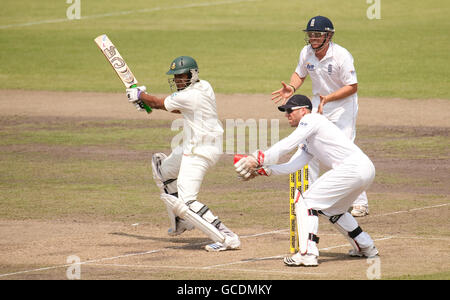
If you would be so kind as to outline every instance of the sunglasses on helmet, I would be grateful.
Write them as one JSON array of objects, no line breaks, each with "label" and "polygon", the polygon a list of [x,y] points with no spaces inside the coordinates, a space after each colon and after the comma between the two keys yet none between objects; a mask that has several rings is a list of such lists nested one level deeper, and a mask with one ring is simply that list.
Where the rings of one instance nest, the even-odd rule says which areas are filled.
[{"label": "sunglasses on helmet", "polygon": [[298,106],[296,107],[288,108],[284,111],[286,111],[286,113],[290,114],[295,110],[297,110],[304,107],[309,107],[307,106]]}]

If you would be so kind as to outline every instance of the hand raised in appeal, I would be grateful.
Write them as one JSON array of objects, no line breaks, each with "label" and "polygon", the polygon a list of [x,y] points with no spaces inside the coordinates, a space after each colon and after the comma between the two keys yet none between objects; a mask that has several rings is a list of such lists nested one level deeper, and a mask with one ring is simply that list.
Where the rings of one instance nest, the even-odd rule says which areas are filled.
[{"label": "hand raised in appeal", "polygon": [[272,100],[276,102],[274,103],[277,103],[282,100],[283,100],[283,103],[280,103],[283,105],[286,101],[288,99],[292,96],[295,91],[295,88],[291,85],[289,85],[282,81],[281,84],[282,84],[282,88],[273,92],[272,93]]}]

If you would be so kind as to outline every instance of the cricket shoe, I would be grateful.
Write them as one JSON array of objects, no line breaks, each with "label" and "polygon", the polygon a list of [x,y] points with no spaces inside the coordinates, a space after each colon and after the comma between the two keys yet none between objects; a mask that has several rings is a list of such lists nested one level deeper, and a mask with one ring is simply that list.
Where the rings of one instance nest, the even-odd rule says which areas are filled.
[{"label": "cricket shoe", "polygon": [[209,252],[216,252],[228,250],[234,250],[239,249],[240,245],[241,244],[238,236],[234,234],[234,236],[226,236],[225,241],[224,243],[217,242],[205,246],[205,250]]},{"label": "cricket shoe", "polygon": [[194,229],[194,228],[195,227],[185,220],[179,217],[177,217],[175,218],[176,222],[176,227],[175,229],[171,228],[168,229],[168,235],[171,236],[176,236],[181,234],[186,231],[188,231]]},{"label": "cricket shoe", "polygon": [[297,266],[314,267],[318,266],[318,262],[317,257],[316,255],[310,254],[301,255],[300,253],[297,253],[290,257],[286,257],[283,259],[284,263],[288,266]]},{"label": "cricket shoe", "polygon": [[164,179],[161,172],[161,168],[162,162],[168,157],[163,153],[155,153],[152,157],[152,168],[153,178],[156,184],[162,193],[173,195],[173,196],[178,197],[177,183],[177,179],[172,179],[164,180]]},{"label": "cricket shoe", "polygon": [[379,255],[377,248],[373,245],[365,248],[360,248],[360,250],[352,249],[349,251],[349,255],[352,257],[363,257],[370,258],[375,257]]},{"label": "cricket shoe", "polygon": [[356,205],[352,207],[351,215],[354,217],[363,217],[369,214],[369,208],[365,206],[361,205]]}]

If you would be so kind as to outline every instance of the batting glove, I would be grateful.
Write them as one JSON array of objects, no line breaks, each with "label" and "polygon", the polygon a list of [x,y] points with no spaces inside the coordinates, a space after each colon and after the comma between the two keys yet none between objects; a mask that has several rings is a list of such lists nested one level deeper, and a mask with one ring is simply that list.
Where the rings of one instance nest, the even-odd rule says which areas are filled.
[{"label": "batting glove", "polygon": [[139,86],[141,87],[130,88],[126,89],[126,94],[129,101],[133,103],[139,101],[139,97],[141,93],[146,91],[146,87],[144,86]]},{"label": "batting glove", "polygon": [[140,87],[126,89],[126,94],[129,102],[135,106],[138,111],[145,110],[143,102],[140,100],[139,99],[141,93],[146,91],[146,87],[144,86],[138,86]]}]

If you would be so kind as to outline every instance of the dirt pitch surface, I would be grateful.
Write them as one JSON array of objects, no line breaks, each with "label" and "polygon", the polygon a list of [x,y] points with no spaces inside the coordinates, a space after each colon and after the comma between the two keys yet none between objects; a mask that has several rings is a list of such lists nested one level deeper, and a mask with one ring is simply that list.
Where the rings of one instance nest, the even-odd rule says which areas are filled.
[{"label": "dirt pitch surface", "polygon": [[[348,257],[349,246],[344,238],[324,220],[320,220],[320,265],[315,268],[294,268],[283,266],[282,257],[288,254],[288,228],[262,228],[256,225],[249,228],[232,228],[241,236],[242,246],[240,250],[215,253],[208,253],[202,249],[209,242],[200,231],[194,230],[177,237],[168,237],[166,224],[103,222],[92,220],[75,221],[68,219],[51,221],[31,220],[0,220],[0,279],[66,279],[80,270],[81,279],[325,279],[364,279],[376,277],[391,278],[444,273],[449,280],[450,262],[450,209],[450,188],[448,151],[445,159],[426,158],[422,161],[384,157],[376,148],[367,152],[375,163],[378,175],[391,173],[409,175],[415,172],[435,183],[430,186],[374,183],[368,192],[369,200],[376,202],[378,193],[404,194],[409,204],[407,209],[394,205],[388,207],[374,206],[369,216],[357,219],[361,226],[372,235],[381,254],[379,260],[356,259]],[[121,94],[9,91],[0,91],[0,117],[28,117],[42,120],[67,119],[148,119],[147,114],[134,112]],[[437,133],[448,137],[450,104],[449,100],[361,99],[358,126],[373,136],[390,128],[421,136],[429,136]],[[219,119],[282,118],[267,95],[217,95]],[[153,112],[150,119],[173,119],[180,117],[163,112]],[[71,256],[80,257],[79,262]],[[427,198],[428,194],[439,195]]]}]

